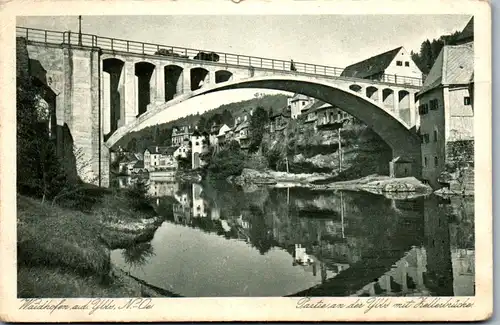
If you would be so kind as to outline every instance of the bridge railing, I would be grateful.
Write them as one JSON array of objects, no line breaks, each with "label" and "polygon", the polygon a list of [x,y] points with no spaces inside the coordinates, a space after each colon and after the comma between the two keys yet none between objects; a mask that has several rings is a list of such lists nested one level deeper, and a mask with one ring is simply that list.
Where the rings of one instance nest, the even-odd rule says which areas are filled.
[{"label": "bridge railing", "polygon": [[[221,63],[240,66],[244,66],[250,68],[260,68],[281,71],[291,71],[291,61],[241,55],[229,53],[178,47],[106,37],[89,34],[81,34],[68,31],[63,32],[21,27],[16,27],[16,37],[25,37],[28,41],[79,46],[97,47],[107,50],[145,55],[167,56],[175,60],[187,60],[214,61]],[[344,69],[339,67],[335,67],[299,62],[293,62],[296,72],[301,73],[331,77],[340,77]],[[378,81],[397,84],[404,84],[416,86],[422,86],[422,79],[396,75],[392,75],[384,74]]]}]

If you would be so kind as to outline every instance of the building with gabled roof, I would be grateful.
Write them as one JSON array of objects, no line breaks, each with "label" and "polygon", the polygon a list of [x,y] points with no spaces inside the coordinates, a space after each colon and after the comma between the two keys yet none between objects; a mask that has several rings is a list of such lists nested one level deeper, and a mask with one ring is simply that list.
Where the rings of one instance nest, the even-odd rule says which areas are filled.
[{"label": "building with gabled roof", "polygon": [[288,110],[290,111],[291,119],[295,119],[301,114],[307,110],[307,106],[313,103],[314,99],[311,97],[297,93],[292,97],[287,99]]},{"label": "building with gabled roof", "polygon": [[423,74],[412,59],[410,54],[401,46],[391,50],[371,57],[362,61],[352,64],[345,68],[341,74],[344,77],[348,77],[375,80],[386,82],[396,82],[398,77],[402,78],[407,77],[421,79]]},{"label": "building with gabled roof", "polygon": [[472,104],[472,95],[473,91],[471,83],[473,79],[474,61],[474,52],[472,47],[466,44],[460,45],[445,45],[438,56],[425,81],[422,90],[415,95],[419,101],[420,126],[422,162],[422,177],[430,183],[433,187],[437,188],[443,186],[438,181],[440,175],[445,169],[446,164],[454,160],[450,155],[454,152],[457,146],[469,148],[468,152],[460,155],[459,159],[465,159],[467,164],[472,163],[473,159],[474,121],[474,112]]}]

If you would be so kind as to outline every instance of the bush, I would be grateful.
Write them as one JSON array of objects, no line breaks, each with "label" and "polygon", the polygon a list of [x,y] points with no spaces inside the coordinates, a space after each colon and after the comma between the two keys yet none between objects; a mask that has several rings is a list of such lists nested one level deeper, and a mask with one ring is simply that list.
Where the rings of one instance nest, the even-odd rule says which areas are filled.
[{"label": "bush", "polygon": [[245,161],[247,157],[245,153],[241,151],[239,145],[236,141],[232,141],[227,147],[222,150],[212,158],[210,163],[207,169],[210,177],[218,179],[224,179],[230,176],[240,175],[242,171],[245,166]]},{"label": "bush", "polygon": [[247,168],[258,170],[264,170],[268,168],[268,159],[265,157],[261,155],[257,154],[253,154],[248,156],[244,164],[244,167]]},{"label": "bush", "polygon": [[130,201],[130,205],[134,210],[139,211],[148,211],[152,209],[151,204],[150,206],[148,195],[148,191],[149,187],[145,181],[146,180],[138,179],[134,184],[134,185],[127,189],[125,191],[127,197]]}]

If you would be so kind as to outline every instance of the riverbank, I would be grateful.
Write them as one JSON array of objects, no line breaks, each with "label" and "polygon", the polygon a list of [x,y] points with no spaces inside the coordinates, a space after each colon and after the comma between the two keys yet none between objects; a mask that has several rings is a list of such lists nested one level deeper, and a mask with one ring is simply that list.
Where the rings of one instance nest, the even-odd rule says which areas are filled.
[{"label": "riverbank", "polygon": [[353,180],[336,182],[329,182],[334,175],[325,173],[301,174],[293,174],[284,172],[266,171],[260,171],[249,169],[244,169],[240,176],[233,177],[229,177],[228,181],[232,183],[243,187],[259,185],[264,185],[274,187],[303,187],[315,190],[335,190],[358,191],[363,191],[384,196],[395,199],[406,199],[428,194],[432,193],[432,188],[413,177],[397,178],[392,178],[388,176],[372,175]]},{"label": "riverbank", "polygon": [[139,242],[150,240],[162,221],[152,212],[147,209],[139,211],[133,207],[127,197],[116,193],[105,195],[90,211],[84,212],[69,208],[43,203],[39,200],[19,195],[17,199],[17,225],[18,297],[123,297],[164,296],[164,295],[132,278],[111,264],[110,253],[112,249],[129,247]]}]

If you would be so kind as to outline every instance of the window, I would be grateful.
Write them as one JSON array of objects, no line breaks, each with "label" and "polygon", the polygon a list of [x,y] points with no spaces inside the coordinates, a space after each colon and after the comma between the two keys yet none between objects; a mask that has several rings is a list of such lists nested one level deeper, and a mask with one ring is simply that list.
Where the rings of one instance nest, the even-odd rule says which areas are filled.
[{"label": "window", "polygon": [[306,101],[302,102],[302,106],[305,106],[306,102],[304,102]]},{"label": "window", "polygon": [[429,134],[424,134],[424,141],[425,143],[429,143]]},{"label": "window", "polygon": [[199,142],[195,142],[195,145],[198,146],[199,144]]},{"label": "window", "polygon": [[430,110],[437,110],[438,108],[438,100],[436,99],[434,99],[430,101]]},{"label": "window", "polygon": [[419,113],[420,115],[424,115],[428,113],[428,104],[423,104],[419,106]]},{"label": "window", "polygon": [[424,157],[424,166],[427,167],[427,157]]},{"label": "window", "polygon": [[464,97],[464,105],[471,105],[471,101],[470,97],[466,96],[468,97]]},{"label": "window", "polygon": [[396,61],[396,65],[398,66],[402,66],[402,61],[398,61],[400,60]]},{"label": "window", "polygon": [[434,142],[437,142],[438,135],[437,130],[434,130],[433,135],[434,133]]},{"label": "window", "polygon": [[409,67],[410,66],[409,61],[405,61],[405,67]]},{"label": "window", "polygon": [[434,163],[435,167],[438,167],[438,158],[436,155],[434,158]]}]

